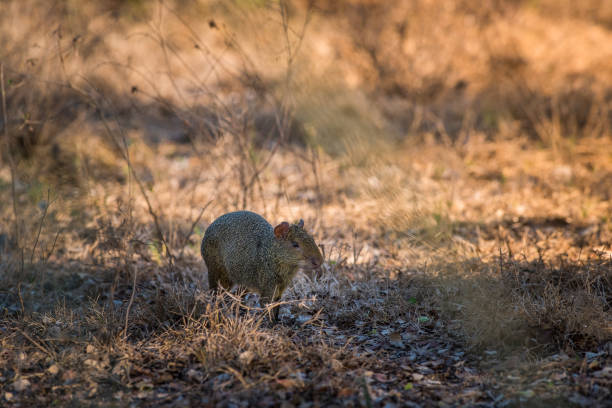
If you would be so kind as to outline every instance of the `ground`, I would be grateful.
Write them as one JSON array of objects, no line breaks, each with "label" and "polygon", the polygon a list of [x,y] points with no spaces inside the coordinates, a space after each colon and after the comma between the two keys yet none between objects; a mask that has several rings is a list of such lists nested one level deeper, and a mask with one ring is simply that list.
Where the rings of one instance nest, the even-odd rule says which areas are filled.
[{"label": "ground", "polygon": [[[610,130],[610,16],[584,4],[450,1],[444,8],[426,1],[400,2],[394,7],[376,1],[310,2],[158,2],[155,7],[139,2],[102,2],[94,7],[60,3],[49,9],[35,1],[7,3],[0,30],[0,40],[9,45],[0,57],[3,138],[0,185],[0,401],[2,406],[424,406],[542,407],[573,406],[612,407],[612,203],[612,134]],[[238,209],[257,211],[273,224],[302,218],[325,255],[321,270],[298,274],[280,302],[280,321],[274,325],[254,294],[210,293],[199,245],[205,228],[221,214]],[[554,47],[560,37],[576,47]]]}]

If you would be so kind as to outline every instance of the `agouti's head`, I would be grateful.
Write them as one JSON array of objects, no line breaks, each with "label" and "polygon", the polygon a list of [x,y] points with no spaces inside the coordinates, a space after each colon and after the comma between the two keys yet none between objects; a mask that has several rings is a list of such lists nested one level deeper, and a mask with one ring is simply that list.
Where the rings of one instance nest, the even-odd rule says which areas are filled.
[{"label": "agouti's head", "polygon": [[321,266],[323,259],[319,248],[310,234],[304,228],[304,223],[302,219],[296,224],[290,224],[287,222],[283,222],[274,228],[274,233],[277,239],[289,251],[294,255],[296,259],[301,259],[300,267],[307,269],[315,269]]}]

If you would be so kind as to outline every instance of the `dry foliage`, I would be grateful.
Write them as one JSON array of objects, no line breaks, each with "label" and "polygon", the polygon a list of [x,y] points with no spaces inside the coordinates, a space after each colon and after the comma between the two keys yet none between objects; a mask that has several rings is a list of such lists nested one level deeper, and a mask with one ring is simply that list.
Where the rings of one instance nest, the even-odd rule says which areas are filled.
[{"label": "dry foliage", "polygon": [[[173,2],[106,1],[98,3],[7,1],[0,16],[2,127],[0,179],[0,387],[1,405],[182,406],[489,406],[556,405],[608,406],[612,379],[612,131],[612,39],[610,6],[595,10],[600,2],[434,1],[221,1]],[[280,324],[273,326],[253,295],[209,294],[198,244],[207,225],[224,212],[245,208],[256,211],[272,222],[302,218],[324,250],[325,262],[320,273],[299,275],[283,297]]]}]

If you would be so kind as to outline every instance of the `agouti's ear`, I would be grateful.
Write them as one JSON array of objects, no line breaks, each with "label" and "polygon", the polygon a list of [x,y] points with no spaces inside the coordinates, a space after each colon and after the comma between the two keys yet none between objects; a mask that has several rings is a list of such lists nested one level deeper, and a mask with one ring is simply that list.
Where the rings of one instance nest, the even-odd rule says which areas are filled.
[{"label": "agouti's ear", "polygon": [[301,228],[305,227],[304,226],[304,222],[303,219],[300,219],[297,225]]},{"label": "agouti's ear", "polygon": [[277,238],[282,238],[282,239],[286,238],[289,231],[289,226],[288,222],[282,222],[281,224],[277,225],[274,229],[274,233]]}]

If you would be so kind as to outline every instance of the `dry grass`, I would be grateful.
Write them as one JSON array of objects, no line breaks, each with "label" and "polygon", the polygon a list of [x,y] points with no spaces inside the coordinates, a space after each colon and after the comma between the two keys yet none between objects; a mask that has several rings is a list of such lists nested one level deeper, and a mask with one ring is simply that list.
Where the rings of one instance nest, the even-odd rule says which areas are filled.
[{"label": "dry grass", "polygon": [[[0,18],[0,59],[4,78],[0,221],[0,400],[6,405],[179,406],[202,405],[242,406],[411,405],[437,406],[606,405],[610,399],[612,255],[612,149],[610,125],[612,35],[606,13],[593,13],[593,4],[455,1],[444,5],[428,1],[390,3],[369,1],[155,3],[109,2],[90,4],[8,1]],[[198,244],[207,225],[224,212],[244,208],[259,212],[272,222],[302,218],[326,253],[322,273],[298,276],[283,298],[280,324],[273,326],[253,295],[209,294]]]}]

